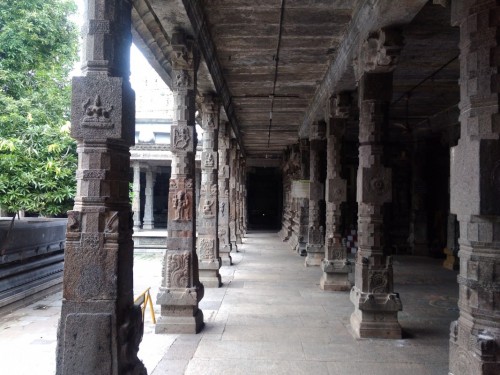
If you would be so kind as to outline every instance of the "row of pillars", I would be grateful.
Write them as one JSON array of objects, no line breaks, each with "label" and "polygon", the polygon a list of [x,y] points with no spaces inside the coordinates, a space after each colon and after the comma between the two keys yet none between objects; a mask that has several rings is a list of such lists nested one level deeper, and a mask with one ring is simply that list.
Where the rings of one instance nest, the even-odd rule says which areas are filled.
[{"label": "row of pillars", "polygon": [[[357,336],[363,338],[402,338],[402,331],[397,315],[402,309],[401,299],[393,287],[393,271],[391,257],[385,254],[383,205],[392,200],[392,172],[384,164],[384,135],[388,121],[388,111],[392,97],[393,73],[404,41],[397,30],[387,28],[373,34],[363,45],[355,65],[358,87],[359,131],[359,163],[356,195],[358,206],[358,250],[355,260],[354,286],[348,280],[350,268],[345,247],[340,241],[341,204],[346,201],[346,182],[341,176],[340,152],[343,133],[352,113],[350,92],[342,92],[332,97],[327,106],[327,123],[321,119],[310,126],[309,140],[290,148],[285,172],[296,181],[285,181],[285,211],[281,236],[306,257],[305,266],[322,266],[320,285],[323,290],[350,291],[350,300],[355,306],[349,322]],[[500,26],[498,5],[484,0],[458,12],[455,21],[461,28],[461,98],[460,107],[461,137],[457,146],[451,148],[451,211],[456,214],[460,223],[460,273],[458,277],[460,318],[451,324],[450,341],[450,374],[495,374],[500,372],[500,321],[498,314],[500,299],[500,209],[498,197],[500,193],[500,128],[498,124],[498,92],[497,77],[499,60],[495,58],[498,44],[494,36]],[[326,146],[327,175],[324,191],[319,170]],[[309,196],[304,198],[297,187],[301,179],[309,179]],[[326,201],[326,224],[324,230],[320,223],[319,202]]]},{"label": "row of pillars", "polygon": [[[142,335],[141,310],[133,304],[133,220],[129,199],[130,146],[134,143],[134,95],[129,82],[129,50],[131,42],[131,0],[87,0],[86,5],[82,64],[84,76],[73,78],[71,133],[78,143],[77,193],[74,209],[68,213],[62,310],[58,329],[57,374],[147,374],[137,354]],[[453,22],[460,26],[461,98],[460,105],[461,139],[452,151],[451,170],[451,207],[460,222],[459,318],[452,326],[450,338],[450,375],[500,374],[500,319],[498,315],[500,300],[500,147],[498,66],[498,38],[500,6],[493,0],[463,0],[455,9]],[[219,184],[223,168],[219,168],[218,179],[211,166],[218,164],[211,140],[203,141],[204,185],[199,207],[201,215],[206,215],[196,245],[196,219],[194,158],[196,146],[195,122],[196,72],[199,56],[193,41],[175,33],[170,40],[175,116],[172,132],[172,174],[169,197],[169,234],[163,268],[162,284],[157,301],[162,306],[157,328],[159,332],[197,332],[203,325],[203,315],[198,306],[205,290],[198,276],[217,280],[216,264],[220,263],[217,253],[224,198],[212,192],[212,187]],[[385,110],[390,99],[392,72],[400,46],[397,35],[386,30],[374,35],[365,44],[359,57],[360,163],[358,172],[359,240],[355,284],[350,296],[355,306],[350,322],[360,336],[377,333],[378,337],[399,337],[401,330],[396,318],[402,304],[392,289],[392,265],[383,252],[381,206],[390,199],[391,172],[383,166],[381,130],[385,123]],[[314,254],[326,237],[323,285],[331,283],[329,270],[341,265],[345,254],[338,255],[337,216],[331,212],[338,210],[336,198],[329,202],[329,226],[323,235],[317,225],[318,206],[311,204],[308,223],[302,223],[312,234],[305,250]],[[240,242],[244,228],[244,183],[224,182],[229,185],[229,224],[224,246]],[[229,167],[243,175],[242,157],[234,154],[229,160]],[[334,173],[328,177],[328,194],[333,198],[343,190],[334,188],[336,177]],[[209,112],[215,117],[219,110],[213,107],[204,116],[208,127]],[[311,255],[310,262],[318,262],[319,256]],[[335,125],[327,137],[335,137]],[[210,199],[219,199],[218,203],[209,204]],[[220,212],[211,218],[212,210]],[[229,154],[238,152],[231,147]]]}]

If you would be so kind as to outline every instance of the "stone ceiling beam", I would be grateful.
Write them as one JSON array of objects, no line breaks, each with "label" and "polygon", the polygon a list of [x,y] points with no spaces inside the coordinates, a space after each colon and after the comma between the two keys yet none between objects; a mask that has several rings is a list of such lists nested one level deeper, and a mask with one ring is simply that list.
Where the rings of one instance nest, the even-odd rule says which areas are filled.
[{"label": "stone ceiling beam", "polygon": [[231,98],[231,94],[228,87],[218,59],[216,49],[206,22],[203,10],[199,2],[187,0],[182,0],[194,31],[195,38],[203,55],[209,71],[211,75],[217,92],[220,98],[231,127],[239,146],[240,150],[244,156],[245,152],[239,129],[239,124]]},{"label": "stone ceiling beam", "polygon": [[309,126],[315,118],[317,113],[322,110],[327,99],[335,92],[355,89],[355,81],[353,76],[352,61],[358,52],[357,48],[362,40],[366,39],[370,33],[384,27],[390,26],[403,25],[409,23],[417,14],[428,1],[426,0],[404,0],[398,1],[398,5],[394,7],[394,1],[388,0],[365,1],[356,12],[336,53],[336,57],[329,67],[321,83],[316,90],[315,94],[307,110],[299,130],[299,137],[304,138],[308,136]]}]

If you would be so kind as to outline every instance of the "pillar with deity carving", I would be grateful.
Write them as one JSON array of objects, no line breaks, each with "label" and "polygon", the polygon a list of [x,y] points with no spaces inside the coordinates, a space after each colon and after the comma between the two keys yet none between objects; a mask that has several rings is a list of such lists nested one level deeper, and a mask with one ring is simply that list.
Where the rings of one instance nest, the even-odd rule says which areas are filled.
[{"label": "pillar with deity carving", "polygon": [[221,264],[221,260],[219,256],[218,221],[218,154],[217,150],[220,106],[216,97],[209,95],[205,95],[202,99],[201,105],[202,115],[202,125],[203,131],[201,167],[202,174],[201,178],[200,199],[198,211],[200,225],[198,229],[197,249],[199,265],[200,280],[205,287],[221,287],[221,277],[219,271]]},{"label": "pillar with deity carving", "polygon": [[321,214],[320,207],[321,201],[324,201],[324,185],[321,180],[322,166],[321,157],[325,147],[325,133],[326,123],[323,121],[317,121],[310,125],[310,135],[309,139],[310,149],[310,162],[309,201],[309,212],[308,239],[306,249],[307,253],[305,261],[305,266],[319,266],[324,256],[324,227],[321,222]]},{"label": "pillar with deity carving", "polygon": [[231,249],[231,245],[229,233],[229,213],[230,209],[229,192],[229,124],[225,121],[220,127],[218,135],[218,150],[219,158],[218,181],[218,213],[218,227],[219,253],[221,257],[226,256],[229,260],[229,264],[232,265]]},{"label": "pillar with deity carving", "polygon": [[347,196],[346,190],[347,186],[346,180],[341,177],[341,151],[342,139],[349,116],[351,103],[351,95],[347,92],[343,92],[331,98],[331,116],[327,125],[326,140],[327,138],[327,165],[326,194],[326,217],[325,240],[325,257],[322,263],[323,274],[320,280],[320,286],[323,290],[338,291],[345,291],[350,290],[351,286],[348,277],[350,270],[346,249],[342,242],[342,233],[340,228],[342,215],[341,206],[346,200]]},{"label": "pillar with deity carving", "polygon": [[358,249],[355,267],[355,283],[350,296],[355,308],[351,316],[351,325],[357,336],[364,338],[401,338],[402,332],[397,317],[402,305],[398,294],[394,293],[392,259],[385,254],[383,232],[383,206],[392,200],[392,172],[383,163],[383,132],[388,123],[388,111],[392,95],[393,72],[404,41],[399,31],[394,29],[383,29],[371,35],[361,47],[357,63],[357,73],[359,92],[360,123],[359,128],[359,163],[357,179],[358,221]]},{"label": "pillar with deity carving", "polygon": [[172,34],[172,66],[174,107],[174,117],[171,132],[172,170],[169,188],[168,227],[167,249],[163,259],[162,281],[156,301],[161,307],[161,314],[155,327],[155,333],[198,333],[204,325],[202,312],[198,305],[204,293],[204,286],[199,282],[198,259],[195,247],[196,240],[195,157],[197,142],[195,128],[196,65],[197,53],[193,41],[180,32]]},{"label": "pillar with deity carving", "polygon": [[77,140],[78,164],[77,177],[77,193],[73,210],[68,212],[62,304],[58,330],[56,374],[61,375],[90,374],[107,375],[126,374],[146,374],[146,369],[137,356],[143,330],[141,309],[133,303],[133,243],[132,239],[133,221],[129,198],[130,146],[134,144],[135,97],[129,81],[129,51],[131,43],[131,1],[105,0],[86,0],[85,5],[85,23],[82,30],[83,39],[82,68],[84,76],[73,78],[72,93],[71,136]]}]

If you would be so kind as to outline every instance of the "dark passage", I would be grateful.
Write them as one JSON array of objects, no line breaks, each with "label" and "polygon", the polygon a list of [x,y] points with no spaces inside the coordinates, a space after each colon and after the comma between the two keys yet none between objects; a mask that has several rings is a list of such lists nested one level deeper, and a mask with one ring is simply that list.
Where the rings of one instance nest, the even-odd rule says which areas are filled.
[{"label": "dark passage", "polygon": [[256,167],[248,169],[247,180],[248,188],[247,193],[248,229],[271,230],[279,230],[281,225],[282,205],[282,178],[281,171],[277,168],[269,168]]}]

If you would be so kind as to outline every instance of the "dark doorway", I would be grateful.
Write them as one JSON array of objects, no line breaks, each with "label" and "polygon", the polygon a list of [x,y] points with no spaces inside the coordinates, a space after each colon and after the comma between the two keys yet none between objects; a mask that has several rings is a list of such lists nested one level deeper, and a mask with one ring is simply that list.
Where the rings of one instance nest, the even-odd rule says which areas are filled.
[{"label": "dark doorway", "polygon": [[248,229],[269,230],[279,230],[281,226],[282,206],[282,178],[281,171],[277,168],[269,168],[256,167],[248,169],[247,177],[247,197]]}]

